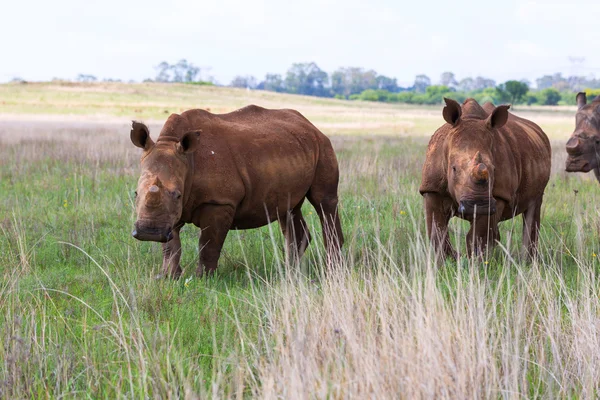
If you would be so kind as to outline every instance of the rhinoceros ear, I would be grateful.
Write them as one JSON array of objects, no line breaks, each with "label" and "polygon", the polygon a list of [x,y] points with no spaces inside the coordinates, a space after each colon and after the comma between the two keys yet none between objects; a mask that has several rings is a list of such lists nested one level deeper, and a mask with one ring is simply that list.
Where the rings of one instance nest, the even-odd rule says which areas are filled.
[{"label": "rhinoceros ear", "polygon": [[577,103],[578,109],[580,109],[585,105],[587,104],[587,100],[586,93],[584,92],[579,92],[576,97],[576,101]]},{"label": "rhinoceros ear", "polygon": [[177,145],[177,149],[182,153],[189,153],[195,151],[198,145],[200,136],[201,130],[192,131],[184,134],[180,141]]},{"label": "rhinoceros ear", "polygon": [[490,115],[487,119],[486,124],[489,129],[497,129],[502,127],[507,122],[509,113],[507,112],[511,105],[500,105],[493,110]]},{"label": "rhinoceros ear", "polygon": [[147,150],[152,147],[154,143],[150,136],[148,128],[145,124],[136,121],[132,121],[132,128],[130,134],[131,142],[136,146]]},{"label": "rhinoceros ear", "polygon": [[455,126],[459,123],[462,112],[461,108],[458,102],[454,100],[448,98],[444,98],[446,105],[443,110],[442,114],[445,121],[454,126]]}]

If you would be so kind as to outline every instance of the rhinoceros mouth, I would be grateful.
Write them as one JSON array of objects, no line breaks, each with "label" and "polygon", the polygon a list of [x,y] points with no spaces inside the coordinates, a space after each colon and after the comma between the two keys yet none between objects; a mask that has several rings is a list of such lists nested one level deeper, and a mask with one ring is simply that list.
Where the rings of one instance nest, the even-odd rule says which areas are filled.
[{"label": "rhinoceros mouth", "polygon": [[464,216],[481,215],[492,215],[496,213],[496,200],[493,198],[482,201],[472,200],[460,200],[458,208],[458,213]]},{"label": "rhinoceros mouth", "polygon": [[566,172],[588,172],[593,169],[589,162],[580,156],[577,157],[573,156],[569,156],[566,161],[566,166],[565,168]]},{"label": "rhinoceros mouth", "polygon": [[173,239],[173,234],[171,228],[165,231],[160,229],[150,229],[146,228],[142,229],[137,228],[132,232],[132,236],[138,240],[143,241],[151,241],[165,243]]}]

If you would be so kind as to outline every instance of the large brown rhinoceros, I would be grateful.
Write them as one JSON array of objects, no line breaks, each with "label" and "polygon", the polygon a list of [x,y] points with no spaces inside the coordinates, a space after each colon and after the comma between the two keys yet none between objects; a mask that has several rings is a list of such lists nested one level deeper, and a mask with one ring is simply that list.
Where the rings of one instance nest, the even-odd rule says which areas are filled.
[{"label": "large brown rhinoceros", "polygon": [[568,156],[566,163],[566,172],[588,172],[592,169],[598,181],[600,182],[600,96],[596,97],[590,104],[587,104],[586,92],[579,92],[576,97],[578,108],[576,115],[576,126],[572,135],[566,145]]},{"label": "large brown rhinoceros", "polygon": [[435,248],[448,256],[457,256],[449,240],[447,229],[450,217],[457,216],[472,222],[467,238],[468,253],[480,254],[486,247],[499,239],[498,222],[524,214],[523,245],[530,255],[535,252],[540,226],[540,212],[544,191],[550,175],[551,159],[551,150],[549,141],[542,129],[532,122],[508,113],[509,105],[495,106],[488,102],[482,107],[473,99],[467,99],[461,107],[455,100],[445,99],[446,105],[443,110],[443,118],[447,122],[436,131],[430,140],[422,173],[420,192],[424,198],[428,234]]},{"label": "large brown rhinoceros", "polygon": [[343,243],[342,229],[337,211],[339,170],[335,154],[329,139],[296,110],[270,110],[252,105],[227,114],[215,114],[198,109],[170,115],[155,143],[151,138],[147,126],[133,121],[131,136],[132,143],[144,150],[141,159],[142,172],[138,182],[136,197],[137,219],[133,236],[138,240],[163,242],[163,274],[175,278],[181,275],[180,258],[181,253],[180,228],[187,223],[192,223],[201,229],[200,241],[200,259],[197,274],[210,273],[216,269],[222,247],[229,230],[257,228],[278,220],[290,248],[299,258],[310,241],[310,235],[300,209],[306,197],[314,207],[321,220],[327,250],[330,257],[336,257]]}]

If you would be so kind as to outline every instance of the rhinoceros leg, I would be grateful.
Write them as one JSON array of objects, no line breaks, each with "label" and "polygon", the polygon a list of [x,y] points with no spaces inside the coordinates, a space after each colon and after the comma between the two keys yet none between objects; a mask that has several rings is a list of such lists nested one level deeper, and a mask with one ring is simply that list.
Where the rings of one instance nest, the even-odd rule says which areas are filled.
[{"label": "rhinoceros leg", "polygon": [[168,242],[162,244],[163,257],[162,276],[177,279],[181,276],[182,270],[180,266],[181,249],[180,232],[181,227],[177,227],[172,230],[172,239]]},{"label": "rhinoceros leg", "polygon": [[535,256],[537,249],[537,244],[539,235],[542,199],[541,197],[533,203],[523,214],[523,247],[528,256],[532,258]]},{"label": "rhinoceros leg", "polygon": [[344,241],[338,210],[338,200],[337,193],[324,194],[312,187],[307,197],[319,216],[322,227],[324,242],[328,259],[329,261],[334,263],[340,261],[341,251]]},{"label": "rhinoceros leg", "polygon": [[600,183],[600,167],[596,167],[598,168],[594,168],[594,174],[598,182]]},{"label": "rhinoceros leg", "polygon": [[467,250],[469,256],[473,255],[480,256],[484,255],[488,249],[495,246],[496,242],[500,240],[500,235],[498,227],[506,203],[501,200],[497,200],[496,207],[496,213],[491,216],[486,215],[476,216],[475,220],[471,222],[471,227],[467,235]]},{"label": "rhinoceros leg", "polygon": [[440,252],[446,257],[456,257],[456,253],[451,244],[448,232],[448,224],[452,214],[451,203],[450,198],[434,193],[424,193],[424,204],[426,216],[427,232],[429,238],[436,252]]},{"label": "rhinoceros leg", "polygon": [[303,217],[301,209],[303,202],[302,200],[296,207],[286,213],[286,216],[279,219],[280,226],[285,238],[288,251],[288,257],[292,260],[299,260],[310,243],[311,237],[307,224]]},{"label": "rhinoceros leg", "polygon": [[196,271],[197,276],[201,276],[205,273],[209,275],[213,273],[217,268],[220,255],[224,242],[232,224],[235,211],[233,207],[226,205],[205,204],[200,207],[194,212],[192,220],[194,224],[201,229],[200,237],[199,241],[200,257],[199,265]]}]

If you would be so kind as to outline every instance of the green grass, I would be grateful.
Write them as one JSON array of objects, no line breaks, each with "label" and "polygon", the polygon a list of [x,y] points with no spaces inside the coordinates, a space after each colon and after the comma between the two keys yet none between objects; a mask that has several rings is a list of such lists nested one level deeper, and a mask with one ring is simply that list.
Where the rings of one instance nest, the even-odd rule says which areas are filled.
[{"label": "green grass", "polygon": [[[341,169],[341,213],[346,242],[343,266],[323,276],[323,248],[318,220],[310,204],[303,208],[314,239],[300,265],[284,265],[283,240],[276,224],[256,230],[231,232],[224,247],[217,274],[209,279],[196,279],[192,273],[198,261],[198,231],[189,225],[182,230],[184,277],[178,281],[154,279],[162,261],[159,244],[135,241],[130,235],[134,220],[132,196],[138,172],[138,152],[128,141],[128,127],[73,122],[0,122],[0,310],[0,398],[231,397],[450,397],[596,397],[599,389],[598,322],[600,317],[598,239],[598,184],[587,176],[563,173],[563,143],[554,143],[553,173],[545,194],[539,259],[534,264],[520,259],[521,218],[501,224],[502,244],[485,261],[462,258],[436,267],[426,241],[419,181],[427,139],[418,130],[433,123],[433,119],[409,129],[405,137],[332,134]],[[0,86],[1,97],[15,99],[7,109],[13,119],[19,113],[95,114],[99,109],[113,116],[126,115],[131,107],[143,107],[149,118],[161,118],[160,111],[153,111],[152,102],[186,104],[197,89],[210,109],[232,109],[245,101],[236,90],[155,85],[119,86],[120,93],[108,94],[77,85],[79,103],[50,85]],[[374,121],[382,114],[403,109],[376,105],[372,116],[357,103],[292,97],[260,93],[251,102],[303,106],[338,124],[351,109]],[[467,224],[453,220],[452,239],[464,253]],[[25,103],[38,95],[42,108],[31,108]],[[110,100],[120,106],[97,107]],[[410,114],[434,112],[429,107]]]}]

